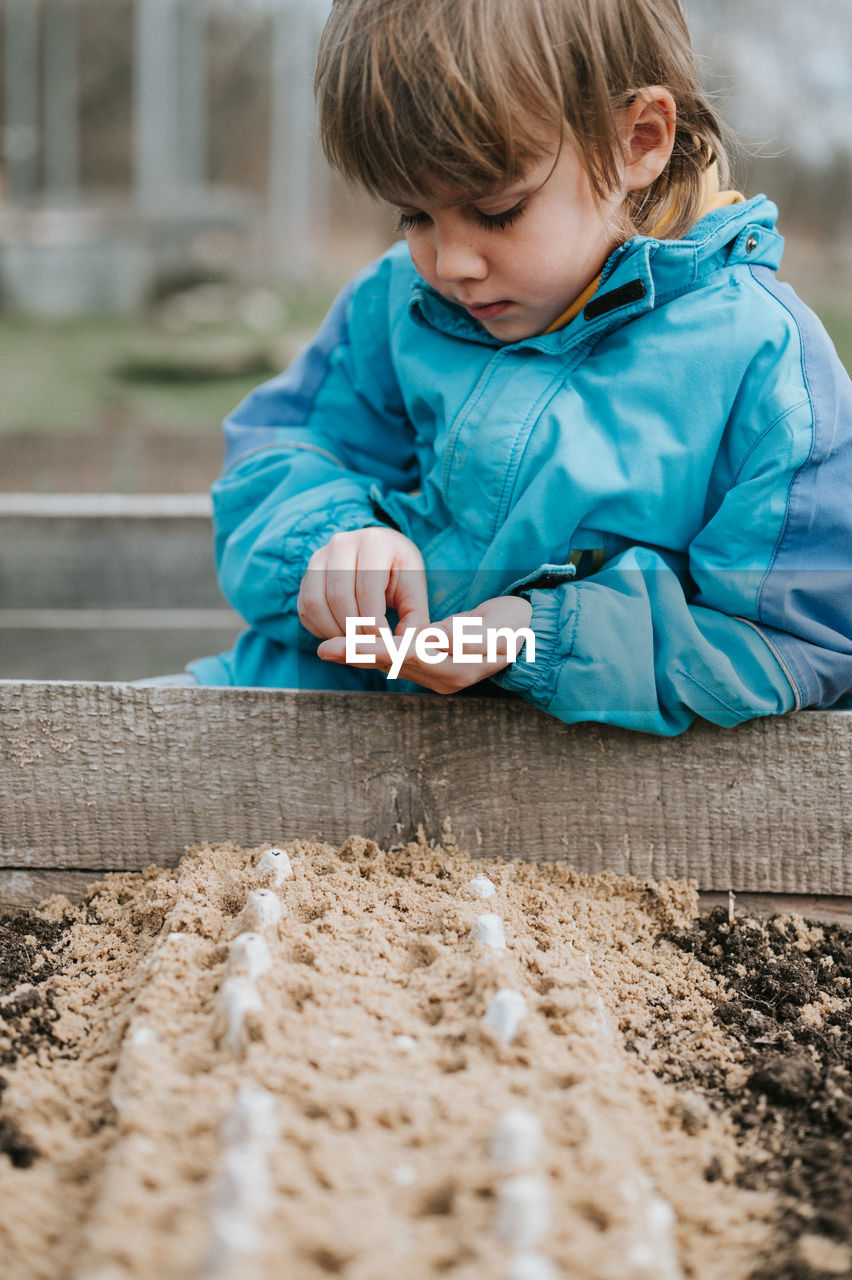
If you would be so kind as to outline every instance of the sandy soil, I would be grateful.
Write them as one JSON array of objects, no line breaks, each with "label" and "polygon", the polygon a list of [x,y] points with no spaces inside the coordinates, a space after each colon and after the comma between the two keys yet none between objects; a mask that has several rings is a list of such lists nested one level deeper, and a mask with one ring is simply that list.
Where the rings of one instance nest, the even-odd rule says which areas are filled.
[{"label": "sandy soil", "polygon": [[[852,1259],[838,1227],[808,1218],[794,1239],[779,1232],[788,1193],[780,1179],[753,1175],[775,1167],[766,1131],[743,1123],[732,1102],[758,1087],[748,1045],[718,1010],[733,1003],[731,975],[712,959],[725,948],[695,925],[696,899],[689,885],[576,874],[563,864],[476,863],[457,850],[414,845],[389,854],[355,837],[339,849],[312,842],[287,846],[293,873],[279,884],[259,867],[264,850],[221,846],[190,851],[177,870],[108,877],[81,910],[55,898],[35,917],[8,927],[10,966],[0,1000],[0,1198],[0,1251],[4,1280],[184,1280],[220,1277],[371,1280],[448,1276],[463,1280],[680,1280],[746,1280],[786,1252],[775,1276],[850,1275]],[[848,988],[822,998],[814,988],[795,1009],[815,1026],[849,1008]],[[499,1027],[500,990],[524,1008],[513,1037]],[[478,936],[501,922],[506,946],[496,948]],[[483,900],[470,882],[489,876],[494,894]],[[820,940],[797,933],[804,952]]]}]

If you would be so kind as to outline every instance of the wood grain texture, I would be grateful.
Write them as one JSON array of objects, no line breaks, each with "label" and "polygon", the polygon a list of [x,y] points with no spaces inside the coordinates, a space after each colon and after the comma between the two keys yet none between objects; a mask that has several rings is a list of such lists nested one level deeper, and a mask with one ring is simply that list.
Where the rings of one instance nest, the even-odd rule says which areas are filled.
[{"label": "wood grain texture", "polygon": [[806,712],[722,730],[700,723],[677,739],[661,739],[595,725],[567,726],[516,700],[222,689],[136,689],[122,685],[0,682],[0,867],[25,870],[131,868],[176,862],[186,845],[230,839],[247,845],[313,835],[336,843],[357,832],[388,846],[417,834],[446,839],[450,830],[460,846],[481,857],[565,858],[580,870],[628,872],[641,877],[693,877],[703,889],[799,894],[852,895],[852,713]]},{"label": "wood grain texture", "polygon": [[82,901],[88,888],[102,873],[61,870],[19,871],[0,870],[0,910],[18,912],[35,908],[51,895],[60,894],[66,897],[72,902]]},{"label": "wood grain texture", "polygon": [[0,601],[5,609],[84,608],[224,608],[214,566],[209,498],[198,496],[142,495],[131,497],[116,495],[0,495]]}]

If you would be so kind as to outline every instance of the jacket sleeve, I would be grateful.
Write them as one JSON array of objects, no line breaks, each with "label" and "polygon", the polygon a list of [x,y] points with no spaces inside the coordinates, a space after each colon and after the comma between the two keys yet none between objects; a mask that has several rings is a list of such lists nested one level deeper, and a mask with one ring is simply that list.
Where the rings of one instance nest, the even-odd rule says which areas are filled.
[{"label": "jacket sleeve", "polygon": [[518,590],[532,602],[535,662],[524,652],[496,681],[565,721],[595,720],[669,736],[683,731],[697,715],[723,726],[800,707],[836,707],[852,688],[852,387],[829,342],[814,327],[814,316],[801,318],[800,365],[796,377],[805,394],[788,397],[788,410],[758,429],[716,507],[683,555],[645,546],[627,547],[589,578],[544,589],[534,586]]},{"label": "jacket sleeve", "polygon": [[286,372],[254,390],[225,422],[226,454],[224,474],[212,487],[215,549],[220,584],[227,599],[256,630],[285,643],[316,644],[297,620],[295,601],[310,556],[336,533],[385,523],[375,512],[370,491],[414,486],[417,471],[412,432],[392,366],[388,332],[388,295],[391,264],[386,257],[357,277],[336,300],[317,336]]}]

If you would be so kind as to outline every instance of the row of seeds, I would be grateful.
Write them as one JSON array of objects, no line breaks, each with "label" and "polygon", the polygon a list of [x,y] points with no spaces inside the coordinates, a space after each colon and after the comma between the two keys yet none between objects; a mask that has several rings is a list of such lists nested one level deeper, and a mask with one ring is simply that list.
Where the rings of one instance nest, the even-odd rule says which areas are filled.
[{"label": "row of seeds", "polygon": [[[140,1180],[144,1186],[155,1256],[148,1261],[163,1274],[204,1276],[204,1280],[227,1280],[251,1272],[253,1255],[266,1252],[275,1233],[276,1181],[272,1170],[282,1122],[279,1090],[263,1088],[245,1060],[253,1042],[264,1039],[273,1010],[264,1008],[264,978],[273,972],[272,944],[279,940],[292,871],[286,851],[268,848],[254,863],[249,876],[256,886],[246,894],[244,879],[230,909],[206,930],[192,923],[189,899],[199,899],[198,889],[179,896],[145,965],[112,1090],[119,1122],[84,1235],[76,1280],[115,1280],[133,1273],[134,1258],[124,1249],[120,1224],[138,1209]],[[609,1028],[587,955],[576,943],[560,949],[559,990],[572,994],[574,1044],[563,1040],[566,1057],[576,1056],[579,1084],[571,1097],[582,1112],[576,1155],[603,1171],[609,1190],[606,1251],[620,1280],[682,1280],[672,1239],[673,1213],[647,1180],[634,1153],[626,1154],[598,1100],[623,1088],[619,1051]],[[546,1139],[551,1116],[503,1103],[488,1148],[494,1172],[493,1239],[507,1251],[506,1280],[552,1280],[559,1275],[549,1244],[552,1168],[567,1155]],[[517,1072],[516,1039],[534,1052],[548,1031],[523,953],[529,941],[515,937],[507,948],[503,918],[491,909],[475,917],[471,934],[472,990],[490,991],[481,1015],[485,1038],[494,1044],[491,1072],[496,1084],[502,1065]],[[187,1132],[180,1112],[189,1093],[209,1101],[206,1121],[181,1144],[170,1135]],[[181,1027],[163,1025],[160,995],[171,990],[182,982]],[[461,894],[493,907],[498,890],[486,876],[477,876]],[[419,1056],[420,1042],[410,1035],[396,1035],[397,1050]],[[414,1176],[409,1166],[400,1166],[393,1178],[401,1188]],[[449,1075],[440,1086],[454,1091],[461,1078]]]},{"label": "row of seeds", "polygon": [[[548,1258],[534,1251],[551,1223],[547,1179],[535,1170],[541,1144],[541,1125],[537,1116],[519,1107],[505,1112],[492,1138],[491,1153],[496,1162],[522,1169],[500,1184],[493,1230],[499,1239],[516,1251],[507,1271],[507,1280],[556,1280],[557,1270]],[[654,1275],[655,1280],[683,1280],[673,1240],[674,1213],[638,1166],[627,1164],[616,1189],[628,1244],[624,1252],[622,1273],[626,1280]],[[502,986],[493,997],[483,1018],[497,1039],[504,1045],[512,1044],[527,1010],[527,1000],[520,990]],[[604,1072],[610,1069],[618,1054],[606,1016],[604,1003],[596,987],[589,955],[582,951],[581,961],[595,996],[595,1026],[610,1052],[599,1064]],[[494,912],[484,912],[477,918],[472,935],[480,946],[498,954],[507,950],[502,918]],[[477,876],[469,886],[479,897],[488,900],[494,896],[497,888],[486,876]]]}]

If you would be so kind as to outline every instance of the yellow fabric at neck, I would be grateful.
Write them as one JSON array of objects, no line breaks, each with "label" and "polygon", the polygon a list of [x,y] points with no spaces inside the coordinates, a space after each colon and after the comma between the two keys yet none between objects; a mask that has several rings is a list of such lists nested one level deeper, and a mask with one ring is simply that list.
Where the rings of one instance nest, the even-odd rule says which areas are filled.
[{"label": "yellow fabric at neck", "polygon": [[[745,198],[743,194],[734,190],[719,190],[718,167],[714,163],[704,175],[703,198],[697,221],[716,209],[743,202]],[[562,328],[575,318],[583,309],[597,290],[601,278],[599,274],[571,304],[543,333],[550,334]],[[653,228],[652,235],[661,236],[674,217],[676,210],[672,210]]]}]

